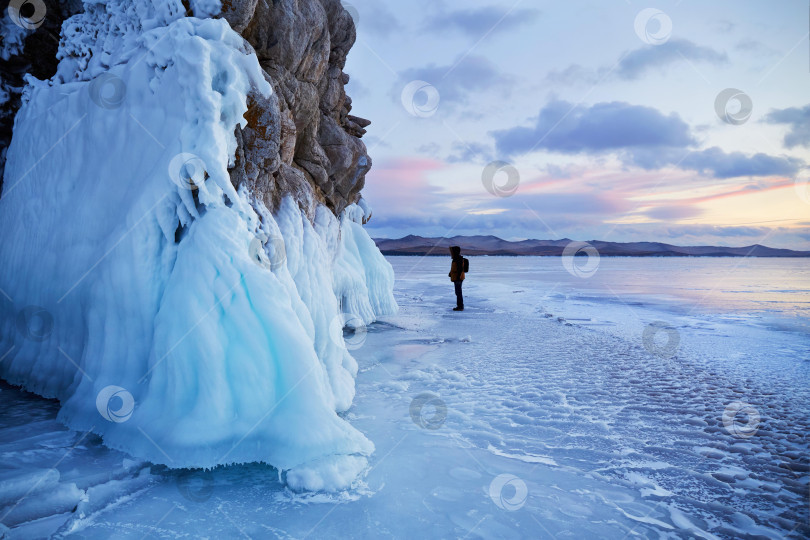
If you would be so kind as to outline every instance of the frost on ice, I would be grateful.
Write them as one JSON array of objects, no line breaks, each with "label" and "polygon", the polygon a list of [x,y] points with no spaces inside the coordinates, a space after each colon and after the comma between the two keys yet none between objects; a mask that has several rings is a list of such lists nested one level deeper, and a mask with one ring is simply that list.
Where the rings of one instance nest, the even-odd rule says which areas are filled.
[{"label": "frost on ice", "polygon": [[[309,217],[289,195],[272,214],[246,187],[235,190],[228,175],[237,147],[234,128],[244,124],[248,93],[268,96],[272,91],[250,46],[223,20],[186,17],[181,2],[86,2],[85,12],[64,22],[57,75],[48,82],[29,77],[8,154],[0,213],[2,319],[0,375],[10,382],[61,402],[60,419],[71,428],[100,434],[108,446],[169,467],[210,467],[226,463],[266,462],[285,472],[288,484],[295,489],[338,489],[351,483],[364,467],[374,444],[336,413],[351,407],[357,366],[341,337],[329,329],[349,318],[366,324],[397,309],[392,293],[393,272],[361,225],[370,212],[362,200],[336,216],[322,205]],[[217,12],[208,2],[197,2],[197,14]]]}]

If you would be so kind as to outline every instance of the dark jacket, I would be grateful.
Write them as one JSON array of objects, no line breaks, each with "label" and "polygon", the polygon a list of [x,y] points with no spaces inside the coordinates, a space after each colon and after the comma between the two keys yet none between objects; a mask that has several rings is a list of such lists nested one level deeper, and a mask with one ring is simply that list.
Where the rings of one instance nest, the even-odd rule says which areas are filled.
[{"label": "dark jacket", "polygon": [[452,282],[461,281],[465,280],[465,274],[463,271],[463,259],[461,256],[459,246],[452,246],[450,249],[452,258],[451,271],[450,269],[449,276]]}]

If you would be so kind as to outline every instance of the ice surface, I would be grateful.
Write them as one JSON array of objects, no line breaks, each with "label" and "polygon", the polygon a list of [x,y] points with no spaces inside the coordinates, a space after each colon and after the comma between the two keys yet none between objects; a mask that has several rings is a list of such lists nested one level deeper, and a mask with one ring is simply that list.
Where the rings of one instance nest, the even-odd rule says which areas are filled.
[{"label": "ice surface", "polygon": [[[446,274],[448,259],[393,257],[399,314],[371,325],[360,340],[347,336],[359,365],[356,400],[345,416],[377,445],[365,476],[348,490],[327,494],[297,493],[269,466],[254,464],[223,466],[208,473],[151,467],[149,486],[120,487],[119,498],[83,516],[55,508],[36,522],[13,522],[12,534],[25,538],[47,526],[84,538],[168,536],[319,538],[375,537],[404,538],[808,538],[808,433],[810,373],[808,336],[754,323],[743,311],[713,306],[679,314],[680,347],[667,359],[645,349],[642,320],[671,322],[672,311],[653,288],[639,307],[606,301],[609,290],[590,285],[581,293],[602,300],[560,302],[550,318],[546,293],[567,277],[558,259],[475,258],[465,286],[465,312],[450,312],[455,299]],[[52,467],[59,471],[59,483],[74,483],[80,491],[109,482],[100,472],[123,469],[124,454],[106,449],[92,435],[68,453],[82,433],[63,432],[53,420],[55,404],[3,386],[0,437],[12,476]],[[669,260],[670,273],[647,260],[602,262],[599,270],[629,277],[609,283],[614,292],[638,286],[637,274],[652,272],[664,283],[676,284],[685,267]],[[722,421],[728,404],[743,400],[757,409],[761,420],[750,437]],[[568,320],[567,305],[585,319],[612,323],[595,326],[557,321]],[[716,268],[697,262],[690,271],[694,284]],[[135,481],[143,466],[136,463],[115,478]],[[793,276],[806,276],[804,263],[782,261]],[[793,290],[810,291],[803,277],[792,282]],[[760,273],[750,270],[752,283],[765,284]],[[736,283],[745,278],[725,267]]]},{"label": "ice surface", "polygon": [[[359,223],[367,211],[354,204],[338,218],[320,207],[314,226],[289,198],[273,216],[246,191],[236,192],[227,173],[236,149],[235,126],[244,124],[248,93],[272,93],[253,52],[224,20],[187,17],[180,1],[87,2],[83,13],[65,22],[58,71],[52,82],[28,79],[24,102],[15,119],[0,209],[0,326],[0,377],[62,404],[57,418],[73,429],[100,435],[107,446],[168,467],[212,467],[220,464],[262,462],[283,470],[297,489],[336,489],[350,485],[374,449],[372,442],[337,413],[351,407],[357,364],[333,326],[358,318],[363,325],[397,309],[392,294],[393,272]],[[196,1],[195,13],[206,16],[217,2]]]}]

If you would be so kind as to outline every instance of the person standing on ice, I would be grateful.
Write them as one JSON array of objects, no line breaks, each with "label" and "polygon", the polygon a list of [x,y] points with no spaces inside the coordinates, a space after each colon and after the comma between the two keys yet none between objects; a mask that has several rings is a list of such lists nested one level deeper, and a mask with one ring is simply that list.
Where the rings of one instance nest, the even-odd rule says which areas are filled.
[{"label": "person standing on ice", "polygon": [[449,249],[452,257],[451,270],[448,274],[455,287],[455,292],[457,299],[457,306],[452,310],[457,311],[463,311],[464,307],[462,291],[462,284],[465,277],[465,273],[468,269],[468,263],[466,259],[461,256],[461,251],[459,246],[451,246]]}]

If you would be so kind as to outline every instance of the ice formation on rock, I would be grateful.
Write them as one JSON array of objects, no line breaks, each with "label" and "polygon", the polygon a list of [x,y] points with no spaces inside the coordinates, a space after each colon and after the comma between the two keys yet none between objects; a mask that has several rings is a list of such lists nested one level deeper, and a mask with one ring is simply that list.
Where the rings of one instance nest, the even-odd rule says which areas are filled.
[{"label": "ice formation on rock", "polygon": [[392,293],[393,272],[361,225],[371,213],[359,194],[370,161],[359,138],[367,122],[350,116],[342,67],[355,36],[353,24],[337,0],[277,3],[193,1],[189,10],[178,0],[94,0],[63,23],[56,73],[47,81],[28,75],[8,152],[0,202],[1,377],[63,404],[58,417],[72,428],[101,434],[106,445],[169,467],[207,467],[236,462],[266,462],[280,469],[293,489],[340,489],[351,483],[365,466],[374,444],[337,414],[351,407],[357,366],[335,326],[366,324],[397,309]]}]

